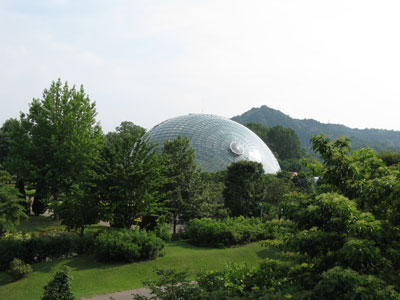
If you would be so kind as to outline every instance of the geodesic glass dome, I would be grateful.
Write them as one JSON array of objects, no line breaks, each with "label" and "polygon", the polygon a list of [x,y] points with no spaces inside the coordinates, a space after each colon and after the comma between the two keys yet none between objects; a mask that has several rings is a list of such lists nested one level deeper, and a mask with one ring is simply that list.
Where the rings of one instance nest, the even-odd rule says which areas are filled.
[{"label": "geodesic glass dome", "polygon": [[276,173],[281,170],[276,158],[264,142],[254,133],[244,126],[236,122],[226,118],[213,115],[203,114],[190,114],[169,119],[157,125],[147,132],[146,135],[151,141],[156,143],[162,147],[165,141],[175,139],[180,135],[189,139],[191,147],[195,150],[196,165],[203,171],[212,172],[226,169],[231,163],[243,160],[255,161],[262,163],[265,173]]}]

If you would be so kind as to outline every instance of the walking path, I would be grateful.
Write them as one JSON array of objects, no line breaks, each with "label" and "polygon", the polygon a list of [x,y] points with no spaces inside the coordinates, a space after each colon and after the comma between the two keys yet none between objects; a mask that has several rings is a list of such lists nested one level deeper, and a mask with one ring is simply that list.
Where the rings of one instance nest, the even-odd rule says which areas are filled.
[{"label": "walking path", "polygon": [[150,290],[146,288],[138,288],[140,289],[129,290],[107,294],[102,294],[91,297],[87,298],[89,297],[82,298],[79,300],[110,300],[110,296],[116,299],[117,300],[132,300],[133,298],[132,294],[138,294],[142,296],[147,296],[147,297],[151,296]]}]

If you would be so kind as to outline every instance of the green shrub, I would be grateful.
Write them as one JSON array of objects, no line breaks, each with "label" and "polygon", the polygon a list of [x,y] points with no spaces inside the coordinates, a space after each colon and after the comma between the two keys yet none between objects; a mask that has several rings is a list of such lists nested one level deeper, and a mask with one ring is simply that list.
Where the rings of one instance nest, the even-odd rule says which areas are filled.
[{"label": "green shrub", "polygon": [[82,236],[74,240],[74,246],[76,253],[80,255],[81,254],[93,253],[94,252],[94,248],[95,238],[93,234],[87,234],[89,235]]},{"label": "green shrub", "polygon": [[133,300],[152,300],[156,299],[161,300],[173,300],[171,299],[180,300],[198,300],[205,299],[201,292],[197,284],[191,282],[187,279],[186,272],[177,272],[171,269],[160,270],[158,269],[154,271],[158,275],[158,279],[154,281],[145,281],[144,285],[151,290],[151,294],[154,295],[149,297],[136,294],[133,294]]},{"label": "green shrub", "polygon": [[165,245],[163,241],[153,233],[145,230],[114,229],[110,229],[102,232],[98,235],[95,241],[95,256],[98,261],[106,262],[119,261],[131,262],[146,259],[154,258],[161,255],[161,251]]},{"label": "green shrub", "polygon": [[71,256],[77,254],[89,253],[93,251],[94,238],[90,236],[81,237],[73,234],[59,234],[54,236],[34,237],[24,237],[20,238],[10,237],[0,238],[0,270],[7,270],[11,261],[15,258],[18,258],[27,263],[35,263],[58,258]]},{"label": "green shrub", "polygon": [[171,241],[172,237],[172,236],[169,225],[167,223],[163,223],[158,225],[153,230],[157,237],[161,238],[163,241],[167,242]]},{"label": "green shrub", "polygon": [[57,272],[56,273],[53,278],[44,288],[44,294],[41,300],[75,300],[75,296],[71,293],[71,286],[70,282],[72,278],[69,274],[69,268],[64,266],[62,270]]},{"label": "green shrub", "polygon": [[399,299],[400,295],[394,288],[393,286],[388,286],[386,282],[372,275],[363,275],[349,268],[345,269],[339,267],[335,267],[322,274],[322,278],[316,285],[313,290],[313,299],[342,299],[379,300]]},{"label": "green shrub", "polygon": [[221,247],[242,244],[246,244],[255,241],[271,238],[273,237],[273,227],[271,222],[262,223],[259,218],[250,218],[238,217],[236,218],[229,218],[221,220],[207,218],[199,219],[194,219],[189,222],[186,228],[186,234],[192,243],[198,245],[202,246]]},{"label": "green shrub", "polygon": [[26,264],[21,260],[17,258],[14,258],[10,264],[10,267],[8,271],[8,274],[12,276],[14,280],[17,280],[23,277],[25,277],[29,276],[30,273],[32,273],[32,267],[28,264]]},{"label": "green shrub", "polygon": [[0,270],[5,270],[9,269],[10,264],[14,258],[17,258],[22,259],[24,255],[24,251],[23,244],[22,240],[6,237],[8,238],[1,238],[0,241]]}]

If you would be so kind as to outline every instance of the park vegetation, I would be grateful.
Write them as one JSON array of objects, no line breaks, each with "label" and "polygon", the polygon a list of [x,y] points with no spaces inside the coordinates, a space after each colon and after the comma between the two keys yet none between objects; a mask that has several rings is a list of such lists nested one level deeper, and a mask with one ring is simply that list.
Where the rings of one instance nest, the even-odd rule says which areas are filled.
[{"label": "park vegetation", "polygon": [[[174,238],[186,238],[191,244],[209,247],[228,247],[261,241],[265,247],[276,249],[279,257],[265,259],[258,267],[231,264],[221,271],[205,271],[197,274],[196,283],[191,283],[184,273],[171,270],[158,270],[159,280],[146,283],[159,299],[400,299],[400,165],[399,153],[390,151],[376,152],[369,148],[351,151],[350,139],[342,138],[332,141],[325,135],[311,137],[311,146],[319,160],[306,157],[295,131],[281,127],[269,128],[253,123],[247,125],[267,143],[280,161],[283,171],[277,174],[265,174],[261,164],[248,161],[233,163],[227,170],[211,174],[202,172],[196,168],[194,153],[187,138],[179,137],[162,145],[154,145],[148,140],[144,129],[126,120],[112,132],[104,134],[95,119],[96,110],[83,88],[70,87],[58,80],[43,92],[43,97],[32,101],[27,114],[22,113],[19,119],[8,119],[0,129],[0,269],[9,271],[16,280],[31,274],[30,264],[89,253],[102,262],[131,262],[152,259],[163,254],[165,243],[171,240],[170,223]],[[33,196],[33,214],[39,215],[48,210],[68,231],[42,235],[16,233],[15,227],[31,212],[29,202]],[[73,299],[69,286],[69,273],[65,269],[55,274],[53,281],[46,286],[43,299],[65,299],[55,295],[60,291],[65,291],[67,299]],[[108,222],[111,228],[88,234],[87,227],[101,221]],[[186,230],[180,229],[179,224],[186,224]],[[136,295],[136,299],[148,299]],[[171,298],[171,294],[182,296]]]}]

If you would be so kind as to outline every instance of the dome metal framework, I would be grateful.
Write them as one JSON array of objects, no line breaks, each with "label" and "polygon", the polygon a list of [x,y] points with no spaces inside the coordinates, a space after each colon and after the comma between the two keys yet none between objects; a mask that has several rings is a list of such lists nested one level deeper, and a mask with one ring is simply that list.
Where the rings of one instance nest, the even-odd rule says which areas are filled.
[{"label": "dome metal framework", "polygon": [[226,118],[218,116],[206,114],[190,114],[169,119],[157,125],[146,133],[146,138],[162,147],[165,141],[175,139],[180,135],[189,139],[191,147],[195,150],[196,165],[203,171],[212,172],[226,169],[231,163],[243,160],[255,161],[261,163],[263,166],[265,173],[277,173],[280,169],[278,162],[271,151],[263,141],[254,133],[246,127],[236,122]]}]

